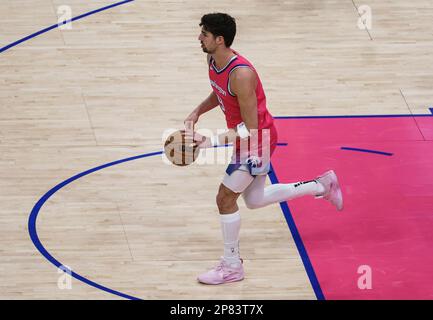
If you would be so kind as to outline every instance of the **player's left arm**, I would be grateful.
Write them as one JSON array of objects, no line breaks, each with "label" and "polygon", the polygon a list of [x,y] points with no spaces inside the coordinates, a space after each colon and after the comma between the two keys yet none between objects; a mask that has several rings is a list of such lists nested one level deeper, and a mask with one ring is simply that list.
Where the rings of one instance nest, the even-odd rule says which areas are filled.
[{"label": "player's left arm", "polygon": [[232,74],[230,78],[231,90],[236,96],[240,107],[241,116],[246,127],[249,131],[253,129],[258,129],[258,119],[256,90],[257,82],[256,75],[252,69],[246,67],[242,67],[235,70]]}]

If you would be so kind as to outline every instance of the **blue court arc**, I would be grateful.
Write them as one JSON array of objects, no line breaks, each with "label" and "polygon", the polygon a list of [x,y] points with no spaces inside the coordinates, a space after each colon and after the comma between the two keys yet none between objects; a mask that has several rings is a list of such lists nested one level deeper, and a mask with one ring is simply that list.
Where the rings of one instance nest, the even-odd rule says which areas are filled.
[{"label": "blue court arc", "polygon": [[[69,274],[74,278],[84,283],[111,294],[128,299],[135,300],[140,299],[134,296],[114,290],[86,278],[72,270],[68,269],[50,253],[46,249],[40,241],[37,231],[37,217],[46,201],[57,192],[67,185],[77,180],[95,172],[110,167],[131,161],[137,160],[154,156],[161,155],[163,151],[148,153],[115,161],[87,170],[72,177],[62,182],[55,186],[43,195],[35,205],[30,214],[28,222],[28,228],[30,237],[37,250],[51,263],[58,268]],[[325,299],[311,263],[289,208],[286,202],[280,204],[280,205],[291,232],[296,245],[301,257],[316,296],[320,301]],[[279,183],[278,179],[273,169],[269,176],[273,184]],[[283,147],[288,143],[278,143],[278,146]],[[219,146],[222,147],[229,147],[230,145]]]},{"label": "blue court arc", "polygon": [[85,13],[80,15],[72,18],[69,20],[63,21],[62,23],[54,24],[23,38],[16,41],[1,48],[0,49],[0,54],[22,43],[48,32],[61,26],[84,18],[106,10],[114,8],[127,3],[135,1],[136,0],[127,0],[119,2]]}]

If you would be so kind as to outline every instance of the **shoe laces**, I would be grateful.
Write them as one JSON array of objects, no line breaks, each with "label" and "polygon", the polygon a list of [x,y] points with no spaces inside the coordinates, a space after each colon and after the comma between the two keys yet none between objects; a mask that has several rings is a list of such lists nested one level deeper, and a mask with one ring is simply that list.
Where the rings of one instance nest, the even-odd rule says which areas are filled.
[{"label": "shoe laces", "polygon": [[216,265],[214,269],[217,271],[220,271],[224,269],[224,267],[228,267],[227,266],[226,262],[223,257],[221,257],[220,262],[219,261],[218,265]]}]

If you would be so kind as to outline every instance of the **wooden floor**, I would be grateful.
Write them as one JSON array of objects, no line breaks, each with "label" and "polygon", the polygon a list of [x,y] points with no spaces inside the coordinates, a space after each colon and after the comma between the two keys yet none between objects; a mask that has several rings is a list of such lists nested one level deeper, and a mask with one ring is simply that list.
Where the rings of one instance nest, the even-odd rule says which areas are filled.
[{"label": "wooden floor", "polygon": [[[205,60],[198,41],[200,16],[210,11],[228,12],[237,18],[238,32],[233,47],[252,61],[260,74],[267,95],[269,110],[276,116],[428,113],[428,105],[433,103],[433,55],[432,8],[430,0],[400,1],[383,0],[263,1],[154,1],[136,0],[73,22],[71,30],[54,29],[0,53],[0,234],[0,299],[121,299],[74,279],[70,290],[60,290],[57,284],[61,273],[36,250],[30,239],[27,224],[33,205],[52,187],[76,174],[112,161],[161,150],[161,135],[166,128],[180,128],[185,117],[210,91]],[[84,277],[112,289],[146,299],[317,299],[279,205],[251,211],[240,201],[242,218],[241,249],[247,274],[245,281],[218,287],[201,286],[195,280],[196,275],[214,264],[222,253],[219,219],[214,196],[226,167],[222,164],[176,168],[163,164],[159,155],[128,162],[104,169],[71,183],[53,195],[41,209],[36,224],[41,242],[54,257]],[[86,1],[82,0],[3,0],[0,9],[0,48],[56,23],[58,6],[70,5],[73,17],[112,4],[113,0]],[[213,110],[200,121],[199,128],[224,129],[224,120],[220,110]],[[368,5],[372,11],[372,30],[359,29],[357,6]]]}]

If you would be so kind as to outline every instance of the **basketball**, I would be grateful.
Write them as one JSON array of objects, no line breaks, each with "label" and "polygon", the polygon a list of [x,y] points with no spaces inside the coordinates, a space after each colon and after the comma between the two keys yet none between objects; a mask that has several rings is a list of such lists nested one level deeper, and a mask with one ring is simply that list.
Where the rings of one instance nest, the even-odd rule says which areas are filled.
[{"label": "basketball", "polygon": [[164,147],[164,151],[167,158],[172,163],[177,166],[186,166],[192,164],[197,158],[199,154],[199,149],[197,144],[193,141],[192,136],[187,136],[185,130],[179,130],[169,135],[165,142]]}]

